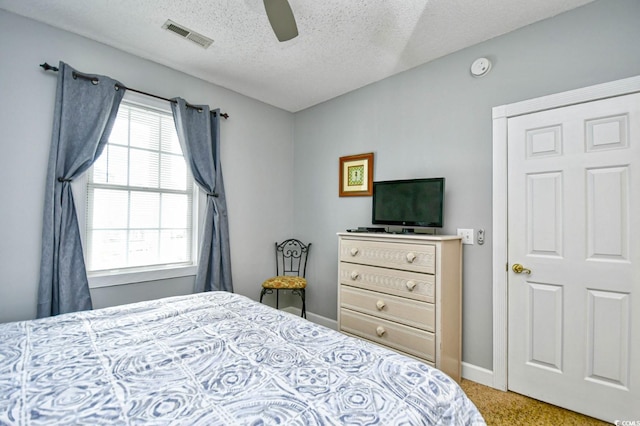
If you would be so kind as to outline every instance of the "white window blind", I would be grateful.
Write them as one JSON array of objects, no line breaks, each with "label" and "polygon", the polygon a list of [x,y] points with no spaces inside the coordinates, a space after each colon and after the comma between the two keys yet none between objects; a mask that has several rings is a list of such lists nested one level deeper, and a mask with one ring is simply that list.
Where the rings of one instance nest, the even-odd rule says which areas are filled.
[{"label": "white window blind", "polygon": [[113,130],[103,152],[88,173],[87,194],[86,264],[88,272],[143,268],[150,268],[193,263],[193,183],[180,147],[172,115],[168,112],[123,101],[120,106]]}]

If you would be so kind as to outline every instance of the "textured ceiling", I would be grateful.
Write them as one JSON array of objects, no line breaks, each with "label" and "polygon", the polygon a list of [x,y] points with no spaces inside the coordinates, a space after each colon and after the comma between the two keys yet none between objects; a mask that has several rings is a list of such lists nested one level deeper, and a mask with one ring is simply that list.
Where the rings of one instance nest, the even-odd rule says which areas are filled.
[{"label": "textured ceiling", "polygon": [[[272,32],[260,0],[0,0],[0,8],[67,30],[181,71],[289,111],[295,112],[458,50],[585,4],[591,0],[289,0],[301,35],[291,41],[279,43]],[[214,43],[206,50],[163,29],[162,25],[168,19],[213,39]]]}]

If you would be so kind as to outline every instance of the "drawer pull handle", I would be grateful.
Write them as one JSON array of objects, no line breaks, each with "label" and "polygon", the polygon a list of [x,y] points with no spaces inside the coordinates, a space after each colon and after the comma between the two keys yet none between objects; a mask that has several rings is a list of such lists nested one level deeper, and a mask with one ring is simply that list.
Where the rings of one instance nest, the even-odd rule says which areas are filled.
[{"label": "drawer pull handle", "polygon": [[354,247],[350,249],[350,252],[351,256],[356,256],[358,254],[359,250],[358,248]]},{"label": "drawer pull handle", "polygon": [[379,299],[376,303],[376,305],[377,309],[381,311],[386,305],[384,301],[380,300]]},{"label": "drawer pull handle", "polygon": [[351,279],[353,280],[357,280],[358,276],[359,278],[359,273],[356,271],[352,271],[350,275]]},{"label": "drawer pull handle", "polygon": [[416,256],[413,252],[409,252],[408,254],[407,252],[406,258],[408,262],[409,263],[413,263],[416,258]]},{"label": "drawer pull handle", "polygon": [[416,283],[413,281],[407,281],[406,284],[406,286],[409,291],[413,291],[416,286]]},{"label": "drawer pull handle", "polygon": [[376,330],[376,335],[377,333],[378,337],[382,337],[386,332],[386,331],[383,326],[378,326]]}]

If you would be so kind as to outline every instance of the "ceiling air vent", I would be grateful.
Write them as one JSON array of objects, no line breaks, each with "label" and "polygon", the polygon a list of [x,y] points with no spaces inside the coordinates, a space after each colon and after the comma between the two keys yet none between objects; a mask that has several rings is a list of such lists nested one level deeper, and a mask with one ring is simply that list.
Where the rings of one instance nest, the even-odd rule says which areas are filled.
[{"label": "ceiling air vent", "polygon": [[176,34],[193,42],[206,49],[213,43],[213,40],[201,34],[195,32],[168,19],[162,27],[163,28]]}]

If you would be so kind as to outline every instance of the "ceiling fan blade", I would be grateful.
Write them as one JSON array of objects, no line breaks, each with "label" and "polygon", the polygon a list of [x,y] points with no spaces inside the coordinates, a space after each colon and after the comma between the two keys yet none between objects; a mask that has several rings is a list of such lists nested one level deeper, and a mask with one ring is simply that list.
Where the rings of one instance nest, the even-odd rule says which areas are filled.
[{"label": "ceiling fan blade", "polygon": [[286,41],[294,38],[299,35],[294,15],[290,6],[287,0],[263,0],[267,16],[275,34],[280,42]]}]

